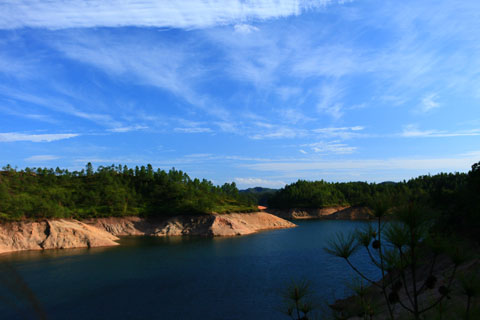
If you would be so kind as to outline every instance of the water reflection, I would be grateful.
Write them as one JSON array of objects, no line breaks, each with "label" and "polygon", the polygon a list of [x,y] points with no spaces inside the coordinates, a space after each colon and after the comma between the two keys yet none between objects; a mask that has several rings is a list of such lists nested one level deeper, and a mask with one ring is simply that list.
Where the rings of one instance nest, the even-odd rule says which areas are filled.
[{"label": "water reflection", "polygon": [[27,318],[43,319],[47,319],[46,314],[42,305],[39,301],[36,295],[30,288],[16,269],[8,261],[2,261],[0,264],[0,292],[1,302],[17,314]]},{"label": "water reflection", "polygon": [[99,254],[116,247],[97,247],[95,248],[82,248],[60,249],[36,250],[31,250],[6,253],[0,255],[0,263],[7,262],[18,262],[36,260],[47,259],[51,259],[74,256],[80,255]]}]

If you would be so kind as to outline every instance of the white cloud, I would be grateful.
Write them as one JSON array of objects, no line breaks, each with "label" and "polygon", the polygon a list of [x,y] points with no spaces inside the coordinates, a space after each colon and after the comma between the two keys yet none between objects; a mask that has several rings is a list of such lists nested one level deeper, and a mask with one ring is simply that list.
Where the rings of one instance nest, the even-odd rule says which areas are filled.
[{"label": "white cloud", "polygon": [[252,1],[230,0],[213,1],[203,0],[162,1],[112,0],[67,1],[57,0],[5,0],[0,3],[0,29],[10,29],[26,27],[57,29],[68,28],[136,26],[147,27],[202,28],[239,22],[249,20],[262,20],[297,15],[306,10],[317,8],[333,3],[341,3],[345,1],[321,0],[316,1],[308,0],[266,0]]},{"label": "white cloud", "polygon": [[411,158],[374,159],[354,160],[316,161],[310,161],[303,159],[298,159],[294,161],[270,162],[261,162],[253,164],[246,164],[241,166],[260,171],[293,173],[298,174],[303,171],[320,171],[324,170],[343,171],[350,171],[361,170],[367,172],[386,170],[417,170],[425,172],[430,172],[439,170],[452,171],[468,171],[472,164],[478,161],[478,152],[468,154],[463,154],[451,157],[437,158]]},{"label": "white cloud", "polygon": [[281,109],[278,111],[280,115],[285,122],[294,124],[301,123],[310,122],[315,120],[316,119],[305,115],[301,111],[296,108],[284,108],[286,109]]},{"label": "white cloud", "polygon": [[235,133],[239,134],[240,132],[238,126],[237,128],[237,124],[232,121],[219,121],[214,123],[219,127],[221,131],[229,133]]},{"label": "white cloud", "polygon": [[32,162],[38,161],[36,162],[49,161],[59,159],[59,157],[58,156],[50,155],[34,155],[36,156],[32,156],[25,159],[25,161]]},{"label": "white cloud", "polygon": [[38,63],[39,57],[32,57],[25,53],[20,54],[20,56],[9,55],[5,53],[6,49],[2,45],[0,52],[0,73],[4,73],[18,78],[29,78],[39,73],[41,69]]},{"label": "white cloud", "polygon": [[59,122],[58,121],[49,116],[44,114],[30,113],[29,111],[25,110],[20,110],[22,111],[16,110],[3,106],[0,105],[0,112],[17,117],[18,117],[35,120],[38,121],[57,124]]},{"label": "white cloud", "polygon": [[343,109],[342,111],[343,106],[341,100],[343,97],[343,92],[344,90],[336,85],[325,85],[320,88],[319,94],[320,101],[317,106],[318,111],[328,114],[337,120],[343,116]]},{"label": "white cloud", "polygon": [[283,181],[257,178],[235,178],[234,181],[240,186],[244,188],[249,187],[260,187],[258,186],[265,187],[276,188],[280,188],[284,187],[287,183]]},{"label": "white cloud", "polygon": [[208,133],[213,132],[211,128],[205,127],[190,127],[188,128],[174,128],[175,133],[176,132],[183,133]]},{"label": "white cloud", "polygon": [[423,97],[420,109],[420,111],[424,112],[428,112],[432,110],[433,109],[437,108],[441,105],[439,103],[435,101],[437,99],[438,95],[436,94],[430,94]]},{"label": "white cloud", "polygon": [[364,130],[364,126],[353,126],[351,127],[330,127],[313,129],[312,132],[317,134],[322,137],[327,138],[333,138],[335,137],[343,139],[348,139],[350,138],[366,136],[366,135],[359,132]]},{"label": "white cloud", "polygon": [[226,109],[218,105],[206,95],[196,91],[195,86],[203,80],[205,69],[193,44],[177,43],[149,42],[150,38],[145,39],[115,34],[93,35],[87,32],[67,32],[67,37],[51,42],[53,46],[69,58],[95,66],[110,75],[116,77],[120,76],[133,82],[166,90],[206,113],[222,120],[229,120],[230,112]]},{"label": "white cloud", "polygon": [[344,46],[319,46],[311,50],[300,52],[295,58],[292,65],[292,71],[296,76],[303,77],[314,77],[322,76],[338,78],[355,72],[364,71],[359,68],[364,65],[362,61],[360,61],[359,53],[351,48]]},{"label": "white cloud", "polygon": [[258,28],[252,25],[246,24],[236,24],[234,27],[235,32],[243,34],[248,34],[259,30]]},{"label": "white cloud", "polygon": [[205,153],[196,153],[194,154],[185,155],[185,157],[190,158],[198,158],[196,159],[203,158],[211,158],[215,156],[213,154]]},{"label": "white cloud", "polygon": [[411,138],[440,138],[451,137],[474,136],[480,136],[480,129],[475,129],[452,132],[435,130],[419,130],[417,125],[412,125],[406,126],[401,134],[402,137]]},{"label": "white cloud", "polygon": [[341,143],[338,141],[333,141],[329,142],[319,142],[308,144],[301,145],[304,147],[310,147],[313,151],[317,153],[328,154],[350,154],[354,153],[357,149],[357,147],[348,146],[347,144]]},{"label": "white cloud", "polygon": [[13,132],[8,133],[0,133],[0,142],[15,142],[19,141],[42,142],[49,142],[66,139],[73,138],[79,136],[79,134],[28,134]]},{"label": "white cloud", "polygon": [[117,133],[123,133],[133,131],[137,131],[147,129],[149,128],[146,126],[138,125],[134,125],[136,126],[119,127],[107,130],[109,131]]},{"label": "white cloud", "polygon": [[[296,138],[310,137],[315,137],[318,139],[329,138],[346,139],[364,137],[370,137],[370,135],[359,133],[365,128],[361,126],[343,127],[333,127],[310,129],[305,129],[300,126],[294,126],[276,125],[266,122],[257,121],[252,123],[256,127],[248,129],[249,137],[254,140],[269,139]],[[304,116],[300,113],[294,112],[290,114],[291,121],[286,121],[286,116],[282,116],[282,118],[285,122],[289,122],[295,124],[298,122],[307,122],[314,119]]]},{"label": "white cloud", "polygon": [[[21,91],[4,86],[0,86],[0,94],[10,98],[11,99],[30,103],[57,112],[66,114],[83,119],[97,123],[104,126],[109,126],[120,127],[121,123],[112,118],[110,115],[80,110],[71,103],[63,99],[58,95],[53,96],[49,94],[45,95],[40,93],[37,94]],[[24,117],[31,117],[27,113]],[[38,117],[44,117],[44,119],[48,119],[48,117],[40,116]]]},{"label": "white cloud", "polygon": [[283,100],[287,100],[300,94],[301,94],[302,90],[301,88],[297,87],[296,87],[281,86],[276,89],[278,94]]},{"label": "white cloud", "polygon": [[298,151],[303,154],[307,154],[307,152],[305,150],[301,149]]},{"label": "white cloud", "polygon": [[250,138],[255,140],[270,139],[294,138],[298,137],[305,136],[307,132],[305,130],[301,129],[285,127],[274,127],[263,133],[259,133],[251,135],[250,134]]}]

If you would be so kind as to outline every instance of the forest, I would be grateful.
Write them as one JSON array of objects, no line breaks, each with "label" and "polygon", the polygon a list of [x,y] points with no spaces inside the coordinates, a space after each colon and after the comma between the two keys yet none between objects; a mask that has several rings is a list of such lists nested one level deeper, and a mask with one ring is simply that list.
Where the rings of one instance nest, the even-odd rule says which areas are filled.
[{"label": "forest", "polygon": [[207,180],[192,179],[185,173],[174,168],[168,171],[156,170],[150,165],[132,168],[120,165],[100,166],[95,170],[89,162],[84,170],[72,172],[60,169],[32,168],[17,170],[7,165],[0,173],[0,219],[5,220],[39,219],[48,218],[81,218],[115,216],[132,216],[137,215],[151,217],[170,215],[239,212],[247,212],[256,210],[254,200],[250,197],[240,194],[234,182],[217,187]]},{"label": "forest", "polygon": [[286,186],[275,193],[268,200],[269,207],[278,209],[299,208],[319,208],[338,205],[347,206],[365,206],[372,207],[378,199],[388,199],[390,206],[401,206],[410,202],[420,205],[436,213],[436,222],[445,229],[453,228],[478,238],[475,230],[480,230],[480,162],[474,164],[468,173],[442,173],[434,175],[425,175],[405,181],[399,182],[370,183],[362,182],[334,183],[323,181],[309,181],[301,180]]},{"label": "forest", "polygon": [[240,212],[250,212],[255,210],[258,203],[267,204],[271,208],[285,209],[290,208],[317,208],[340,205],[357,206],[369,206],[379,198],[388,198],[392,205],[401,205],[409,201],[420,203],[439,213],[439,220],[446,226],[455,226],[461,229],[474,230],[473,226],[480,228],[480,162],[473,165],[469,173],[442,173],[435,175],[426,175],[400,182],[369,183],[363,182],[333,183],[322,181],[310,181],[300,180],[279,190],[256,188],[248,189],[240,192],[234,182],[218,186],[207,180],[192,179],[184,172],[173,168],[167,172],[160,169],[154,170],[151,165],[132,168],[120,165],[102,166],[95,169],[90,162],[80,171],[71,171],[60,169],[35,168],[15,169],[7,164],[0,173],[0,219],[5,220],[40,219],[45,218],[78,218],[139,215],[151,217],[168,215]]}]

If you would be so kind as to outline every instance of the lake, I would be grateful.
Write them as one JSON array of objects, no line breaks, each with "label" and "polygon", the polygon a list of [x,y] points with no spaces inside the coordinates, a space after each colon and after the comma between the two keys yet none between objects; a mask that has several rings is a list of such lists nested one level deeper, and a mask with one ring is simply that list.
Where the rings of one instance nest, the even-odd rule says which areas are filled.
[{"label": "lake", "polygon": [[[344,260],[327,255],[322,248],[338,231],[347,232],[366,223],[353,221],[295,221],[299,228],[267,231],[251,235],[228,238],[183,238],[179,237],[163,238],[131,237],[123,238],[119,247],[84,249],[50,250],[39,252],[20,252],[0,256],[0,262],[8,262],[16,271],[2,272],[3,285],[0,291],[0,318],[13,319],[36,318],[28,299],[15,298],[24,294],[13,294],[5,289],[5,282],[11,280],[17,272],[32,290],[50,319],[290,319],[279,311],[282,306],[282,291],[293,280],[308,280],[315,295],[315,301],[322,304],[347,296],[350,292],[345,285],[353,280],[353,273]],[[354,261],[365,266],[365,273],[374,278],[379,279],[379,272],[368,263],[368,256],[361,254],[356,254]]]}]

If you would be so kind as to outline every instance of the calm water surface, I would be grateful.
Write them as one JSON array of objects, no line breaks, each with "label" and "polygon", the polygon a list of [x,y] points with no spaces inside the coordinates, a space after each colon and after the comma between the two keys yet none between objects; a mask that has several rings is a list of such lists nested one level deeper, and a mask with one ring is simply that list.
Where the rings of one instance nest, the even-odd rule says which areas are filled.
[{"label": "calm water surface", "polygon": [[[0,261],[8,261],[23,278],[35,294],[45,310],[49,319],[287,319],[279,310],[282,305],[281,291],[291,280],[308,279],[319,303],[331,301],[349,295],[345,285],[354,275],[344,261],[327,255],[323,250],[327,241],[340,231],[348,231],[362,226],[365,222],[343,221],[297,221],[299,228],[269,231],[247,236],[228,238],[123,238],[119,247],[86,249],[52,250],[41,252],[24,252],[0,256]],[[28,303],[16,301],[22,313],[1,299],[0,304],[0,319],[31,319],[34,315]],[[362,270],[373,277],[378,279],[378,272],[370,266]],[[354,260],[359,263],[366,262],[368,258],[360,253]]]}]

